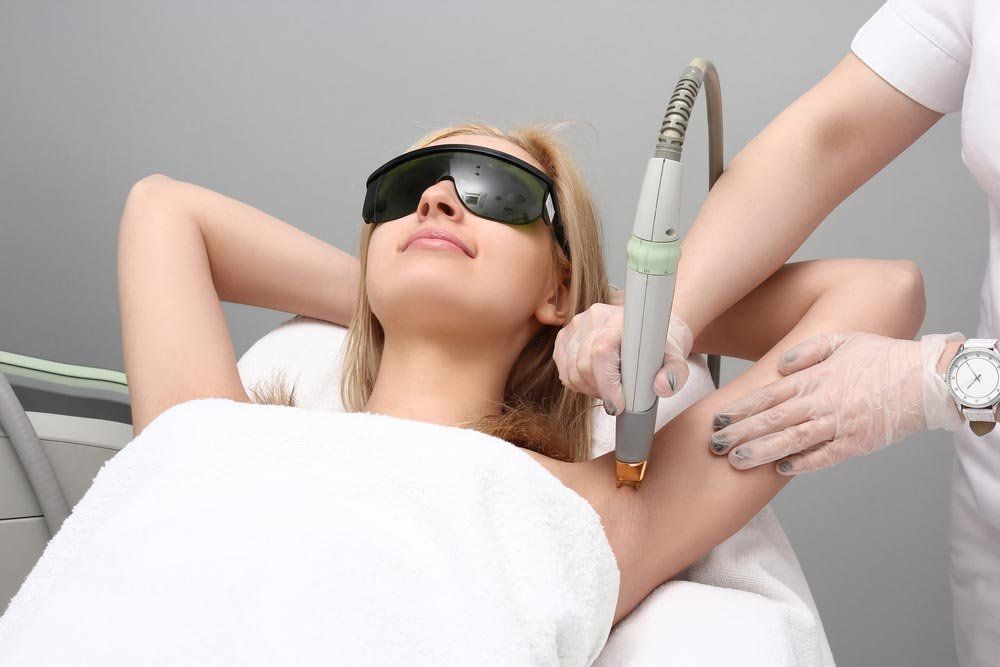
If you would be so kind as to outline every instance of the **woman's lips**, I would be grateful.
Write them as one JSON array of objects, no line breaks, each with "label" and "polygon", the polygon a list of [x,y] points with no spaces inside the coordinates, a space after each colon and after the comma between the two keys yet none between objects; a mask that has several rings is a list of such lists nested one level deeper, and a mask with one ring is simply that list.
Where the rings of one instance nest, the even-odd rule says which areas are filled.
[{"label": "woman's lips", "polygon": [[423,237],[415,240],[408,245],[405,249],[421,248],[445,250],[458,253],[466,257],[465,251],[462,248],[451,242],[444,239],[438,238]]}]

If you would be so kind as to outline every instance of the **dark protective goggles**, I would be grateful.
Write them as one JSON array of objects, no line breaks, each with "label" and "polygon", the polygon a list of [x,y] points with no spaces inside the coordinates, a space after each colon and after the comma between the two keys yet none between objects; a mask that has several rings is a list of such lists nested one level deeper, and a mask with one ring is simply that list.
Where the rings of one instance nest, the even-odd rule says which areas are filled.
[{"label": "dark protective goggles", "polygon": [[569,256],[569,251],[554,194],[554,184],[546,174],[528,163],[503,152],[474,145],[458,144],[444,144],[415,150],[396,157],[375,170],[366,181],[367,189],[362,214],[365,223],[374,224],[397,219],[415,211],[425,190],[443,179],[452,180],[462,205],[475,215],[505,224],[522,225],[529,224],[540,218],[553,229],[556,239]]}]

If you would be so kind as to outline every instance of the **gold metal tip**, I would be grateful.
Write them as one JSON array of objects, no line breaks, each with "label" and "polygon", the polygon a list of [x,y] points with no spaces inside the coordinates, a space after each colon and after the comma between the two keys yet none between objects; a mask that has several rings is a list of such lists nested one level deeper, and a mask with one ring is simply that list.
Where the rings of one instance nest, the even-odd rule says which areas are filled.
[{"label": "gold metal tip", "polygon": [[619,488],[623,485],[628,485],[638,489],[643,479],[646,467],[647,461],[633,463],[618,461],[616,458],[616,465],[617,487]]}]

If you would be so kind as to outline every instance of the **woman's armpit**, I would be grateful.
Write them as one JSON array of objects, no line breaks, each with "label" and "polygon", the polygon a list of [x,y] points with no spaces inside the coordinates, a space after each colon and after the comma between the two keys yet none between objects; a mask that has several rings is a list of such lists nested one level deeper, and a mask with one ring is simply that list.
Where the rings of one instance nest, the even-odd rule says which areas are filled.
[{"label": "woman's armpit", "polygon": [[592,505],[599,516],[607,539],[616,559],[620,575],[619,595],[614,619],[615,624],[638,605],[647,594],[662,582],[655,581],[655,559],[651,559],[648,550],[648,514],[640,492],[629,486],[617,487],[614,452],[583,463],[569,464],[574,468],[571,481],[576,491]]}]

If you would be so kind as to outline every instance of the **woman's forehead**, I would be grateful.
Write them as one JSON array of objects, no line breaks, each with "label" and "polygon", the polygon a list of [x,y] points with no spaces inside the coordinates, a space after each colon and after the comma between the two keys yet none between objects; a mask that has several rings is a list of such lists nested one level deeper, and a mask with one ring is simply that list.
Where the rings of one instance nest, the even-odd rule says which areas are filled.
[{"label": "woman's forehead", "polygon": [[505,139],[490,136],[463,134],[461,135],[454,135],[431,142],[428,146],[457,143],[470,144],[501,151],[529,163],[538,169],[543,170],[539,162],[530,154],[515,144]]}]

